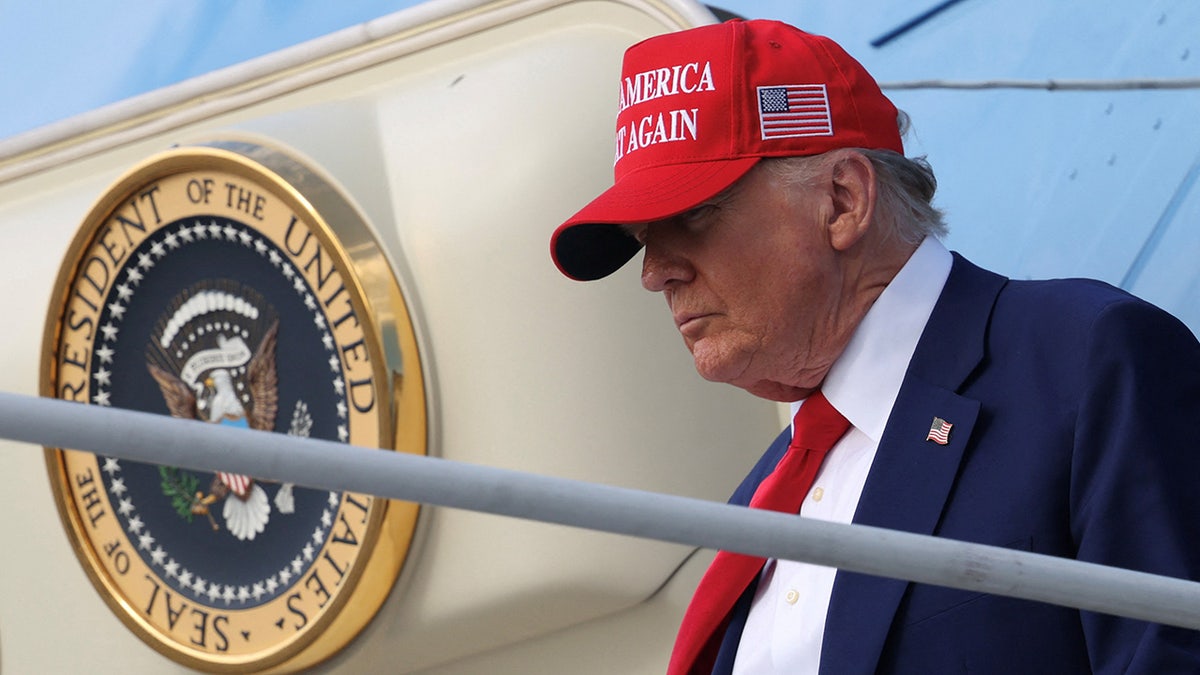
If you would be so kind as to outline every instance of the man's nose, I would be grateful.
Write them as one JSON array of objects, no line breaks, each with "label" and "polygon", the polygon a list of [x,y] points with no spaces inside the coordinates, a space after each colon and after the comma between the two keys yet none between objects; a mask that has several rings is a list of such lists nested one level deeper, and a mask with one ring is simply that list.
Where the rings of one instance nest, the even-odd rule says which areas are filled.
[{"label": "man's nose", "polygon": [[656,242],[649,240],[645,244],[642,271],[642,284],[645,289],[652,292],[664,291],[674,284],[689,281],[693,274],[692,264],[683,256]]}]

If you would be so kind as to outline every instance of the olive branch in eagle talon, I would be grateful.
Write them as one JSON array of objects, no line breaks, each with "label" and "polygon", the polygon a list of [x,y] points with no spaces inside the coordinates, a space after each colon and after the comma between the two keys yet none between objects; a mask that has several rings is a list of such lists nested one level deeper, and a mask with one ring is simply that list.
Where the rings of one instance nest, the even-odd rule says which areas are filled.
[{"label": "olive branch in eagle talon", "polygon": [[220,530],[219,526],[210,513],[208,508],[217,498],[213,495],[205,495],[199,489],[199,480],[195,475],[188,472],[181,472],[176,468],[172,467],[160,466],[159,470],[162,481],[161,485],[163,494],[171,499],[173,507],[180,517],[191,523],[196,515],[203,515],[207,517],[214,531]]},{"label": "olive branch in eagle talon", "polygon": [[[147,368],[160,387],[171,416],[184,419],[197,419],[211,423],[245,420],[250,428],[273,431],[278,408],[278,378],[275,360],[279,323],[276,319],[267,331],[246,368],[246,383],[250,391],[249,411],[239,400],[230,370],[218,367],[209,372],[199,390],[195,391],[177,375],[148,361]],[[224,499],[223,516],[231,533],[241,540],[251,539],[264,530],[271,510],[265,493],[252,477],[217,471],[209,488],[209,494],[204,494],[193,486],[184,489],[185,483],[168,485],[165,474],[163,488],[182,515],[181,507],[186,506],[187,515],[206,515],[216,529],[216,523],[209,511],[209,506]]]}]

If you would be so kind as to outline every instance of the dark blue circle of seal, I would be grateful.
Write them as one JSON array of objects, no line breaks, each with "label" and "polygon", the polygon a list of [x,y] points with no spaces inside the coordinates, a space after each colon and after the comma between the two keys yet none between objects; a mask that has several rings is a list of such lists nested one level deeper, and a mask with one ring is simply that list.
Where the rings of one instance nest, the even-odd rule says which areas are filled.
[{"label": "dark blue circle of seal", "polygon": [[[288,433],[297,406],[303,406],[311,422],[308,437],[346,441],[345,393],[341,386],[339,354],[321,314],[321,304],[298,271],[287,262],[287,256],[266,237],[242,223],[218,216],[191,216],[158,229],[132,252],[104,303],[92,357],[93,403],[170,415],[163,393],[147,368],[147,348],[184,290],[209,287],[238,287],[252,290],[279,324],[275,357],[278,380],[278,408],[274,431]],[[166,476],[206,491],[216,475],[110,459],[100,461],[105,485],[134,548],[167,586],[193,599],[242,609],[262,605],[281,595],[312,565],[336,518],[340,494],[294,487],[294,512],[283,514],[273,508],[266,527],[250,540],[240,540],[215,524],[219,520],[197,515],[189,519],[172,506]],[[273,504],[281,485],[258,482]],[[253,350],[261,336],[253,336],[249,347]]]}]

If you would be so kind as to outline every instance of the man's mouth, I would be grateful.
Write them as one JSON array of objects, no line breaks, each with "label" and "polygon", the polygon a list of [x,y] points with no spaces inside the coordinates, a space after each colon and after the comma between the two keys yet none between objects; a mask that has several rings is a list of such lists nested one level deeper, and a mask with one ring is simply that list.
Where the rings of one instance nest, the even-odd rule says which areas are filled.
[{"label": "man's mouth", "polygon": [[694,329],[699,326],[700,322],[712,314],[701,312],[688,312],[679,314],[675,316],[675,322],[678,330],[682,333],[686,333],[689,329]]}]

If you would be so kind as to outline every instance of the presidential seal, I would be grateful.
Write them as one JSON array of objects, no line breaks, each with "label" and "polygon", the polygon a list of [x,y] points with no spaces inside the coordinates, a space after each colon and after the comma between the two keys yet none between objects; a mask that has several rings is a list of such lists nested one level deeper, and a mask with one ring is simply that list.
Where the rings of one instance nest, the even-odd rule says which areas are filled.
[{"label": "presidential seal", "polygon": [[[229,425],[419,454],[426,451],[425,391],[415,335],[397,277],[362,216],[339,190],[282,151],[242,141],[176,149],[149,159],[117,181],[87,214],[60,270],[47,322],[42,363],[42,394],[78,402],[158,413],[200,423]],[[61,518],[78,556],[100,594],[131,630],[164,655],[191,667],[214,672],[293,671],[323,661],[352,640],[385,601],[408,551],[418,507],[365,495],[297,486],[212,468],[209,472],[138,463],[67,449],[46,448],[48,468]]]}]

